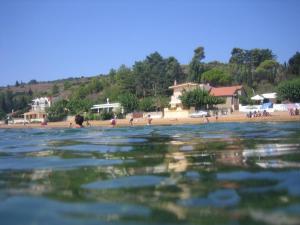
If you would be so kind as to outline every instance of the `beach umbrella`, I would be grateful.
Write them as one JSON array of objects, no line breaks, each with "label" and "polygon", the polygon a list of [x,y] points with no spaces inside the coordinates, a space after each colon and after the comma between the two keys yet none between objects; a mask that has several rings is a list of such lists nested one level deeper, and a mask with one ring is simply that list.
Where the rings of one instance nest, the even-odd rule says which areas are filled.
[{"label": "beach umbrella", "polygon": [[259,95],[256,95],[252,97],[251,96],[251,100],[253,100],[260,101],[264,99],[263,97]]}]

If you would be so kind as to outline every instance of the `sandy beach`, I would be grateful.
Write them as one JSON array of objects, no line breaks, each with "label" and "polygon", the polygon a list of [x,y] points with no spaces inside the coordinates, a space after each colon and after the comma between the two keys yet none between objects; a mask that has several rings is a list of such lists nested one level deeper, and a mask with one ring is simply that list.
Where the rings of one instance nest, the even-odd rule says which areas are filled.
[{"label": "sandy beach", "polygon": [[[274,112],[271,116],[265,117],[247,118],[245,114],[241,113],[234,114],[226,116],[220,116],[216,119],[215,117],[208,117],[209,123],[213,123],[236,122],[283,122],[300,121],[300,116],[291,116],[286,112]],[[193,124],[202,124],[207,123],[206,118],[181,118],[176,119],[164,118],[158,119],[154,118],[151,125],[170,125]],[[7,125],[1,124],[0,128],[4,129],[5,128],[68,128],[70,123],[72,122],[74,127],[74,121],[62,121],[63,122],[50,122],[46,125],[42,126],[40,123],[34,124],[25,124],[27,125],[19,124],[11,124]],[[89,121],[92,127],[111,127],[109,119],[105,121]],[[134,119],[133,126],[143,126],[147,125],[147,120],[142,118],[138,119]],[[117,119],[117,123],[116,127],[130,126],[128,119]]]}]

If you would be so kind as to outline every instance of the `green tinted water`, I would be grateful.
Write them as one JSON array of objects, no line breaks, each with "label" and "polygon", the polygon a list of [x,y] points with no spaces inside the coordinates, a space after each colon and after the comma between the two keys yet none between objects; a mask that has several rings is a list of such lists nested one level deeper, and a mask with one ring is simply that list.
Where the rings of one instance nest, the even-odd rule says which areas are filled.
[{"label": "green tinted water", "polygon": [[300,123],[238,123],[174,126],[115,128],[63,129],[0,129],[0,218],[1,224],[103,224],[285,224],[300,224]]}]

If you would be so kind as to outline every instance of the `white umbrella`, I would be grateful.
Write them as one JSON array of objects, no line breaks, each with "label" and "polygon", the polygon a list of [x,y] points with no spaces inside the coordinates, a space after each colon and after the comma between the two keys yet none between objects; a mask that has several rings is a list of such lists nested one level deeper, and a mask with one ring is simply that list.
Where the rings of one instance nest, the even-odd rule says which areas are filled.
[{"label": "white umbrella", "polygon": [[251,96],[251,100],[253,100],[260,101],[264,99],[263,97],[259,95],[256,95],[252,97]]}]

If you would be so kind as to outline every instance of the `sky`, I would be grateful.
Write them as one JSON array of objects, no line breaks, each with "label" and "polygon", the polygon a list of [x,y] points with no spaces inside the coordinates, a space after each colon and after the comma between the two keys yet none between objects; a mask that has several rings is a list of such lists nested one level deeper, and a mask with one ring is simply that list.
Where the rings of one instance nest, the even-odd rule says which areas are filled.
[{"label": "sky", "polygon": [[205,62],[217,60],[223,62],[228,62],[231,51],[234,47],[246,49],[259,48],[270,48],[277,57],[277,60],[282,63],[289,60],[300,48],[300,1],[294,0],[128,0],[0,0],[0,86],[14,85],[16,81],[28,82],[33,79],[40,81],[48,81],[70,77],[91,76],[108,73],[111,68],[117,69],[123,64],[130,67],[137,61],[141,61],[148,55],[156,51],[164,57],[174,56],[182,64],[188,64],[192,58],[194,49],[200,46],[205,48]]}]

